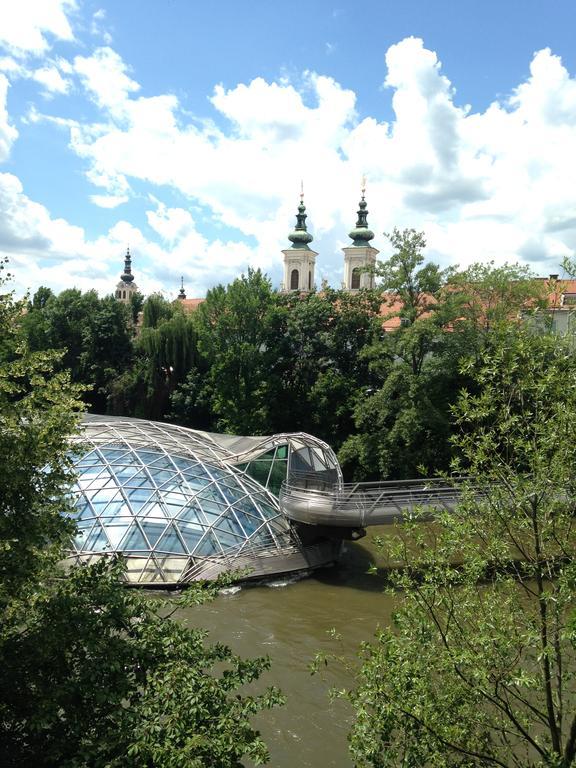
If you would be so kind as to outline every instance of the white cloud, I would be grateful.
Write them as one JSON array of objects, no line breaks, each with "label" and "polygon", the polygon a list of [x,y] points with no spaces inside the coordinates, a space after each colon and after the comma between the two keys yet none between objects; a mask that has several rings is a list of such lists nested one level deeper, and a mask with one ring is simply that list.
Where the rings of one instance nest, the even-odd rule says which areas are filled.
[{"label": "white cloud", "polygon": [[16,128],[10,124],[7,108],[7,98],[9,83],[5,75],[0,74],[0,162],[7,160],[10,154],[11,146],[18,136],[18,132]]},{"label": "white cloud", "polygon": [[0,5],[0,44],[6,47],[12,54],[20,57],[28,54],[37,55],[43,54],[50,48],[49,37],[72,42],[74,38],[69,16],[77,7],[76,0],[18,0],[14,2],[4,0]]},{"label": "white cloud", "polygon": [[66,94],[70,88],[70,81],[63,78],[58,69],[54,65],[42,67],[36,70],[32,73],[32,79],[44,86],[46,93],[50,95],[57,94]]},{"label": "white cloud", "polygon": [[[95,205],[111,209],[136,196],[131,182],[145,183],[155,196],[146,214],[147,234],[121,221],[102,238],[98,254],[85,239],[77,246],[83,257],[110,266],[126,246],[126,237],[142,260],[141,287],[171,285],[175,274],[185,274],[188,295],[198,295],[214,282],[229,279],[249,264],[278,270],[287,235],[293,225],[300,180],[304,179],[313,245],[320,253],[316,268],[337,286],[342,266],[341,248],[354,224],[362,173],[368,175],[369,222],[384,257],[388,251],[382,232],[395,226],[422,229],[427,233],[430,256],[444,264],[487,259],[530,262],[541,272],[554,271],[560,258],[576,248],[576,81],[548,49],[535,53],[528,78],[516,88],[509,99],[497,101],[482,113],[457,103],[455,91],[436,55],[417,38],[408,38],[387,49],[382,99],[391,98],[394,117],[387,124],[369,116],[359,121],[355,106],[355,94],[329,77],[307,72],[298,86],[284,79],[272,83],[260,78],[227,89],[217,84],[209,100],[215,115],[192,120],[173,93],[142,97],[128,66],[111,47],[98,48],[92,55],[75,57],[70,73],[62,62],[52,62],[66,78],[76,74],[89,99],[102,111],[97,123],[83,123],[57,116],[46,118],[31,110],[30,120],[48,119],[69,131],[71,149],[86,162],[87,178],[99,191],[90,198]],[[58,252],[58,237],[65,241],[71,233],[46,222],[34,230],[50,242],[49,252]],[[194,210],[168,206],[161,200],[164,186],[189,199]],[[0,151],[3,124],[0,110]]]},{"label": "white cloud", "polygon": [[140,86],[126,74],[128,68],[117,53],[108,47],[97,48],[92,56],[88,57],[77,56],[74,60],[74,69],[81,79],[84,86],[98,106],[109,111],[117,117],[122,117],[129,94],[138,90]]},{"label": "white cloud", "polygon": [[128,195],[91,195],[90,200],[99,207],[107,209],[111,209],[115,208],[129,200]]}]

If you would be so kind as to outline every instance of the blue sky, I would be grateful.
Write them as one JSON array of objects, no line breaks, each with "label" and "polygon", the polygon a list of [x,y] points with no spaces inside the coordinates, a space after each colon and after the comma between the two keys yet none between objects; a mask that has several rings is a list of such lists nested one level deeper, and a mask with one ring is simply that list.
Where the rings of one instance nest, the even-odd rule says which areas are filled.
[{"label": "blue sky", "polygon": [[389,251],[383,232],[410,226],[426,232],[429,257],[445,265],[489,260],[528,263],[539,275],[558,271],[559,262],[576,251],[576,10],[574,2],[421,0],[347,2],[254,0],[248,3],[226,0],[217,4],[187,0],[0,0],[0,253],[9,257],[18,293],[45,284],[57,290],[73,286],[112,292],[121,270],[126,246],[130,245],[137,282],[144,292],[160,290],[173,297],[183,274],[189,296],[202,296],[211,285],[232,279],[249,266],[261,266],[278,286],[281,278],[281,250],[293,225],[301,178],[317,257],[317,279],[340,285],[347,234],[354,224],[362,175],[366,174],[370,224],[383,258]]}]

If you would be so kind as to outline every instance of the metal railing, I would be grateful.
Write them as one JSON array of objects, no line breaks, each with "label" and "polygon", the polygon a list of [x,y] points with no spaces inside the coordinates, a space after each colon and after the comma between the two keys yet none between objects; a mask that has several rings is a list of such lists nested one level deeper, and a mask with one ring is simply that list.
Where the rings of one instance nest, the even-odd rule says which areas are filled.
[{"label": "metal railing", "polygon": [[[435,508],[453,508],[459,501],[466,478],[454,478],[448,482],[443,478],[433,478],[418,480],[330,484],[319,478],[315,480],[312,473],[301,474],[293,473],[282,483],[279,500],[282,511],[289,519],[310,524],[344,527],[361,527],[385,524],[404,519],[407,512],[417,507],[430,508],[430,518]],[[481,489],[472,488],[474,494],[482,494]]]}]

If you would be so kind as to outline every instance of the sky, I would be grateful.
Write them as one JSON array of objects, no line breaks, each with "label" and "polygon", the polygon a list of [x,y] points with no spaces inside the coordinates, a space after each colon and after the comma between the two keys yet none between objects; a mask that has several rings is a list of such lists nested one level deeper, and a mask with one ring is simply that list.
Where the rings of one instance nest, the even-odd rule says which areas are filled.
[{"label": "sky", "polygon": [[571,0],[306,0],[219,0],[0,0],[0,257],[7,257],[17,295],[45,285],[57,291],[73,287],[110,294],[118,281],[126,248],[131,247],[135,280],[142,292],[162,291],[169,299],[177,295],[182,275],[188,297],[202,297],[211,286],[231,281],[250,267],[263,268],[277,288],[282,278],[282,251],[289,243],[303,180],[309,227],[317,253],[316,280],[340,287],[343,274],[343,253],[355,221],[363,175],[374,244],[383,260],[392,253],[384,232],[411,227],[426,234],[428,260],[464,268],[474,262],[523,263],[540,275],[559,272],[562,259],[576,255],[576,4]]}]

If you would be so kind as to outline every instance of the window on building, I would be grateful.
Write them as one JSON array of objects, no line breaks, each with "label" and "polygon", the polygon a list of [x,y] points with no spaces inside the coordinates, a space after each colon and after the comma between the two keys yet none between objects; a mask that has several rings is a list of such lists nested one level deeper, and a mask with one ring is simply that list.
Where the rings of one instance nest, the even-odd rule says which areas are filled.
[{"label": "window on building", "polygon": [[299,287],[299,273],[297,269],[293,269],[291,273],[290,284],[290,289],[293,290],[297,290]]},{"label": "window on building", "polygon": [[126,296],[126,292],[124,289],[123,293],[123,297],[125,300]]},{"label": "window on building", "polygon": [[351,283],[351,289],[356,290],[360,288],[360,275],[361,277],[360,269],[357,267],[352,270]]},{"label": "window on building", "polygon": [[308,290],[311,290],[312,288],[312,284],[311,271],[309,271],[308,280]]}]

